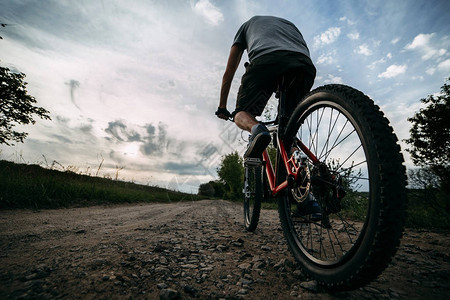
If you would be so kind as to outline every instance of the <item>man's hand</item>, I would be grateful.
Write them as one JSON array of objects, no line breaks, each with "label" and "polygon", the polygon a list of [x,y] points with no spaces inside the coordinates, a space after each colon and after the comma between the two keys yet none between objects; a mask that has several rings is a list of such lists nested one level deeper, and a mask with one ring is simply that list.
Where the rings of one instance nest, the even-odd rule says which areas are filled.
[{"label": "man's hand", "polygon": [[226,120],[228,120],[232,118],[232,114],[225,108],[221,108],[219,107],[217,111],[216,110],[215,115],[219,118]]}]

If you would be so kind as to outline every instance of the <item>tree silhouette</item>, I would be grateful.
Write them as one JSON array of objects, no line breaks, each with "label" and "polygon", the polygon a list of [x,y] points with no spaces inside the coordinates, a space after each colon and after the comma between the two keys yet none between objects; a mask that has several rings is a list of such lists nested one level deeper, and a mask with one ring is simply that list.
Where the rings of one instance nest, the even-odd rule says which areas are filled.
[{"label": "tree silhouette", "polygon": [[441,95],[431,95],[420,101],[427,106],[419,110],[413,117],[407,120],[413,123],[410,132],[410,138],[404,141],[412,146],[407,151],[411,154],[411,158],[414,164],[432,172],[439,178],[441,189],[446,199],[446,211],[450,213],[450,116],[450,85],[445,83],[441,88]]},{"label": "tree silhouette", "polygon": [[420,101],[427,106],[421,109],[412,117],[407,120],[413,123],[410,132],[411,137],[405,141],[412,146],[408,150],[415,165],[422,166],[430,166],[438,172],[443,168],[448,170],[450,167],[450,85],[444,84],[441,89],[441,94],[436,96],[431,95]]},{"label": "tree silhouette", "polygon": [[0,67],[0,144],[12,145],[7,141],[19,142],[23,142],[28,134],[24,132],[18,132],[13,130],[13,126],[20,124],[24,125],[34,123],[33,115],[36,115],[42,119],[46,119],[50,120],[49,112],[43,108],[33,105],[37,102],[35,98],[27,93],[26,86],[27,82],[24,82],[25,74],[21,73],[13,73],[8,68]]},{"label": "tree silhouette", "polygon": [[226,189],[225,196],[232,199],[238,199],[242,195],[243,181],[244,172],[243,161],[237,152],[233,152],[222,157],[222,160],[217,170],[220,180],[226,185]]}]

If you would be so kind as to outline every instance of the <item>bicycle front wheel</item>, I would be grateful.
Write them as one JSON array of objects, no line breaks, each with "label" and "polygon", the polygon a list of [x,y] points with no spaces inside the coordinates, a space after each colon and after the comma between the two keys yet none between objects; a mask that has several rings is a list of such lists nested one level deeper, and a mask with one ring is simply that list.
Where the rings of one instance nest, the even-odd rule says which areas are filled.
[{"label": "bicycle front wheel", "polygon": [[244,195],[244,223],[246,231],[252,232],[256,230],[259,220],[261,207],[261,203],[263,196],[263,180],[262,173],[263,169],[261,165],[256,166],[245,166],[244,171],[244,187],[243,191]]},{"label": "bicycle front wheel", "polygon": [[[306,274],[331,289],[352,289],[362,286],[377,277],[387,266],[398,247],[402,232],[405,215],[406,195],[405,191],[406,179],[402,156],[394,133],[387,120],[373,101],[360,92],[350,87],[341,85],[327,85],[313,91],[303,99],[293,114],[286,130],[287,140],[294,141],[291,153],[297,157],[308,156],[307,161],[303,158],[302,162],[306,169],[300,183],[279,199],[279,211],[282,227],[290,250]],[[321,207],[321,218],[312,219],[302,215],[306,193],[311,194]],[[312,154],[307,155],[308,149]]]}]

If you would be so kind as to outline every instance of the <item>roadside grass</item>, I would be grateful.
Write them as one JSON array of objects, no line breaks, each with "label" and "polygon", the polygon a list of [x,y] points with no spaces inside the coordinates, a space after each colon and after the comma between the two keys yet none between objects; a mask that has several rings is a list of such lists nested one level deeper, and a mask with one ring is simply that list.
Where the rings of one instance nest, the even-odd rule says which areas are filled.
[{"label": "roadside grass", "polygon": [[[53,170],[36,165],[19,164],[4,160],[0,160],[0,209],[7,209],[26,208],[33,209],[56,208],[127,203],[145,203],[153,202],[164,203],[184,201],[192,201],[211,198],[211,197],[188,194],[153,186],[144,185],[75,173],[73,168],[66,168],[66,171]],[[444,229],[450,228],[450,216],[442,209],[438,209],[424,201],[421,190],[408,190],[408,203],[406,227],[411,228]],[[367,203],[360,200],[366,198],[361,195],[355,195],[346,198],[341,215],[356,220],[363,218]],[[262,203],[262,209],[277,209],[278,205],[275,198]],[[242,198],[233,200],[242,204]]]},{"label": "roadside grass", "polygon": [[138,184],[79,174],[69,171],[50,170],[37,165],[18,164],[0,159],[0,209],[30,208],[34,209],[51,208],[74,207],[107,204],[150,202],[173,202],[205,199],[205,197],[183,193],[153,186],[147,186]]},{"label": "roadside grass", "polygon": [[431,196],[429,191],[416,189],[408,190],[408,201],[407,224],[409,227],[418,228],[437,228],[446,230],[450,229],[450,214],[448,210],[449,195],[435,190]]}]

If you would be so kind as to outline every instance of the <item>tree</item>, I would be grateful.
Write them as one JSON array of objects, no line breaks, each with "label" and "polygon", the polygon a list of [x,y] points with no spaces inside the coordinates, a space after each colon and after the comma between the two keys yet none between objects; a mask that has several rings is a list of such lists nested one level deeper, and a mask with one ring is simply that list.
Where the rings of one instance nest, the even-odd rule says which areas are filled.
[{"label": "tree", "polygon": [[224,183],[217,180],[215,181],[210,181],[209,183],[214,189],[214,197],[219,198],[223,198],[226,191],[226,188]]},{"label": "tree", "polygon": [[215,193],[215,189],[214,188],[210,182],[202,184],[199,186],[199,190],[198,194],[203,196],[212,197],[213,197]]},{"label": "tree", "polygon": [[411,154],[411,158],[414,164],[421,167],[426,171],[433,172],[439,179],[439,184],[444,198],[446,212],[450,214],[450,85],[445,83],[441,88],[441,94],[436,96],[431,95],[420,101],[427,106],[419,110],[413,117],[407,120],[413,123],[410,132],[410,138],[404,141],[412,147],[406,150]]},{"label": "tree", "polygon": [[[426,204],[425,205],[430,208],[433,209],[435,214],[440,214],[449,210],[444,206],[448,203],[441,203],[439,195],[440,180],[433,171],[428,168],[419,168],[417,169],[412,169],[408,171],[408,175],[409,183],[412,189],[417,192],[409,194],[409,205],[413,205],[415,200],[415,202]],[[418,197],[420,199],[413,199],[414,196]]]},{"label": "tree", "polygon": [[0,144],[11,145],[7,141],[19,142],[23,142],[28,134],[24,132],[18,132],[13,130],[13,127],[18,124],[26,125],[31,123],[35,125],[35,121],[32,115],[36,115],[42,119],[46,119],[50,120],[49,112],[43,108],[33,105],[37,102],[35,98],[27,93],[26,86],[27,82],[24,82],[25,74],[21,73],[13,73],[8,68],[0,67]]},{"label": "tree", "polygon": [[421,109],[412,117],[407,120],[413,123],[410,132],[411,137],[405,141],[412,146],[407,150],[411,155],[411,159],[415,165],[425,167],[430,167],[433,172],[442,180],[449,179],[450,171],[450,85],[445,84],[441,89],[441,94],[437,96],[431,95],[420,101],[427,106]]},{"label": "tree", "polygon": [[207,183],[201,184],[199,187],[199,193],[197,194],[210,197],[223,198],[226,191],[225,184],[225,183],[218,181],[210,181]]},{"label": "tree", "polygon": [[226,184],[227,191],[225,194],[226,197],[234,199],[238,199],[242,193],[244,172],[243,161],[237,152],[233,152],[233,153],[223,156],[222,160],[217,170],[219,177],[222,182]]}]

